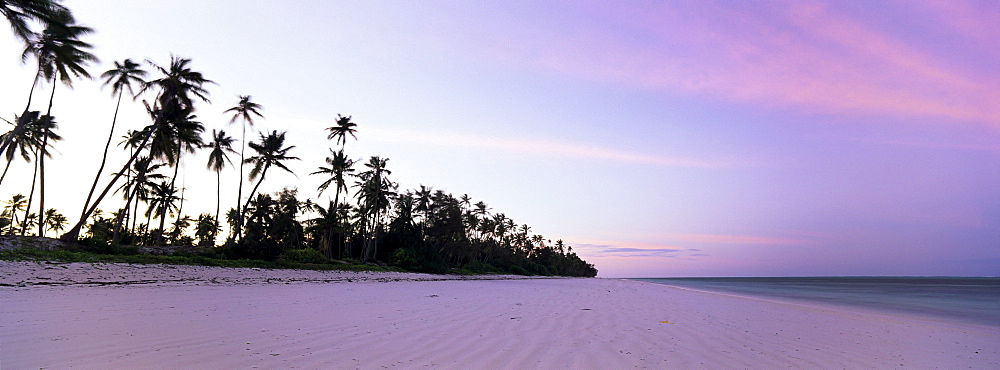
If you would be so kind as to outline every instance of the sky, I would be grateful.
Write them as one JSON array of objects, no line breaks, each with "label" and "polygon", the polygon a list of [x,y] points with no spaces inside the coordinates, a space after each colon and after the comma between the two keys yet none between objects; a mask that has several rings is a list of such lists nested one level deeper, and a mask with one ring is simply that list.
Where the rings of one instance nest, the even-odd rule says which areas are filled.
[{"label": "sky", "polygon": [[[324,200],[333,193],[316,194],[321,178],[311,175],[335,145],[325,137],[337,114],[350,115],[358,125],[357,140],[346,143],[347,155],[361,162],[374,155],[387,158],[392,180],[407,190],[423,185],[482,202],[551,240],[562,239],[606,277],[904,275],[1000,276],[1000,8],[993,1],[758,1],[501,1],[138,1],[66,0],[79,22],[97,31],[85,38],[101,61],[88,68],[95,79],[56,86],[52,110],[64,138],[48,166],[48,203],[76,222],[99,162],[116,103],[98,76],[126,57],[168,65],[171,54],[192,59],[191,67],[216,83],[207,87],[212,102],[195,106],[209,134],[218,128],[238,137],[239,129],[223,112],[247,94],[264,107],[264,118],[248,131],[248,140],[271,130],[287,131],[295,175],[272,172],[260,187],[264,193],[295,186],[301,197]],[[8,32],[0,40],[0,117],[10,120],[23,109],[35,70],[20,60],[22,45]],[[214,213],[216,177],[206,168],[206,152],[184,158],[180,182],[186,187],[184,214]],[[112,145],[126,132],[150,124],[140,102],[123,101]],[[0,188],[0,199],[29,191],[32,166],[18,159]],[[238,172],[233,167],[223,171],[223,209],[235,206]],[[52,85],[40,84],[31,109],[44,110]],[[128,157],[113,149],[109,166],[120,168]],[[100,206],[107,211],[121,206],[116,196]]]}]

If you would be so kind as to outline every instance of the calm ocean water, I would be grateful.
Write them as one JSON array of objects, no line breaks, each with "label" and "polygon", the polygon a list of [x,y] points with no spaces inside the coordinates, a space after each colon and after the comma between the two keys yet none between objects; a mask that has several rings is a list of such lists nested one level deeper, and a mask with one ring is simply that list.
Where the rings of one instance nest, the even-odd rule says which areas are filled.
[{"label": "calm ocean water", "polygon": [[655,278],[633,279],[643,281],[709,291],[715,291],[750,296],[757,296],[788,299],[911,314],[981,325],[1000,326],[1000,278],[993,277],[979,278],[953,277],[770,277],[766,278]]}]

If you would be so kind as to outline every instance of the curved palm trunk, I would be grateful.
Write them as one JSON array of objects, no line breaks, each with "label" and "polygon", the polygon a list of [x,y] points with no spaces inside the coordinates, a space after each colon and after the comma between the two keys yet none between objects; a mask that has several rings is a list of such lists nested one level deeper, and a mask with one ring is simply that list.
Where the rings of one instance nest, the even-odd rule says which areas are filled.
[{"label": "curved palm trunk", "polygon": [[[260,185],[264,179],[266,173],[267,167],[261,172],[261,177],[260,179],[249,194],[248,199],[243,208],[244,212],[248,208],[249,204]],[[240,214],[240,220],[238,224],[242,224],[244,216],[241,212]]]},{"label": "curved palm trunk", "polygon": [[8,172],[9,168],[11,165],[13,161],[13,159],[12,159],[8,161],[6,165],[2,175],[0,175],[0,182],[1,184],[3,180]]},{"label": "curved palm trunk", "polygon": [[[96,188],[100,177],[105,167],[110,144],[112,140],[116,123],[117,115],[119,111],[123,90],[120,90],[114,114],[110,132],[103,153],[102,160],[85,202],[82,213],[86,212]],[[116,227],[116,235],[118,227]],[[114,239],[117,240],[117,237]]]}]

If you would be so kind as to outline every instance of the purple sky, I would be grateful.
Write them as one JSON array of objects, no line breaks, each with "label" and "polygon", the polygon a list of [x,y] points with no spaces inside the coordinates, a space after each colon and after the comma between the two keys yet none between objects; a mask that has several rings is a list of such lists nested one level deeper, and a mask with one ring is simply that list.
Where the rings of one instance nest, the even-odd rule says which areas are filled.
[{"label": "purple sky", "polygon": [[[213,103],[200,106],[198,115],[209,129],[237,130],[221,112],[236,103],[236,94],[250,94],[266,108],[259,130],[286,129],[301,161],[291,166],[299,176],[274,176],[261,185],[264,192],[297,185],[302,195],[312,197],[320,179],[305,175],[321,165],[329,145],[323,132],[337,113],[355,116],[359,140],[346,146],[352,157],[387,156],[394,178],[404,189],[425,185],[481,200],[550,239],[562,238],[607,277],[668,276],[845,275],[1000,275],[1000,8],[993,1],[765,2],[449,2],[313,2],[166,1],[148,2],[65,1],[81,22],[98,30],[89,38],[102,62],[90,70],[96,76],[124,57],[168,62],[170,53],[192,58],[194,67],[219,84],[209,88]],[[76,82],[74,91],[58,87],[54,110],[66,138],[51,165],[58,193],[50,203],[74,220],[87,189],[78,182],[95,172],[114,103],[97,80]],[[19,63],[19,44],[9,34],[0,38],[1,115],[10,120],[23,106],[34,70]],[[215,210],[214,174],[204,170],[204,154],[186,161],[187,214]],[[20,160],[0,188],[0,199],[27,190],[31,167]],[[140,104],[123,106],[121,130],[147,124]],[[235,170],[222,174],[230,186],[238,181]],[[47,102],[36,98],[36,110]]]}]

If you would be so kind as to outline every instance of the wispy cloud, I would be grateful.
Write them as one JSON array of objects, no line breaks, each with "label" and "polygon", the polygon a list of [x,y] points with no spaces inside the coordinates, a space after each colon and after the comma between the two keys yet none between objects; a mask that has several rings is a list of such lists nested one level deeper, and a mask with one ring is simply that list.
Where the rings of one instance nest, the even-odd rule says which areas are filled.
[{"label": "wispy cloud", "polygon": [[684,244],[692,244],[735,245],[804,245],[815,244],[811,240],[796,238],[744,235],[716,234],[678,233],[657,234],[657,238],[670,242]]},{"label": "wispy cloud", "polygon": [[686,248],[659,248],[653,247],[649,248],[635,247],[620,247],[611,245],[599,244],[577,244],[573,247],[588,256],[601,257],[664,257],[669,258],[699,256],[707,256],[703,253],[693,253],[702,251],[698,249]]},{"label": "wispy cloud", "polygon": [[686,247],[663,243],[655,242],[654,243],[646,242],[618,240],[618,241],[588,240],[584,243],[569,243],[581,255],[600,258],[609,257],[624,258],[639,257],[682,258],[689,258],[695,256],[708,256],[702,249]]},{"label": "wispy cloud", "polygon": [[368,128],[366,133],[376,140],[411,143],[424,145],[443,146],[492,150],[498,150],[518,154],[554,156],[576,159],[589,159],[672,167],[720,168],[751,166],[749,161],[717,161],[676,157],[667,157],[582,144],[540,139],[515,139],[451,132],[428,132],[394,128],[390,129]]}]

